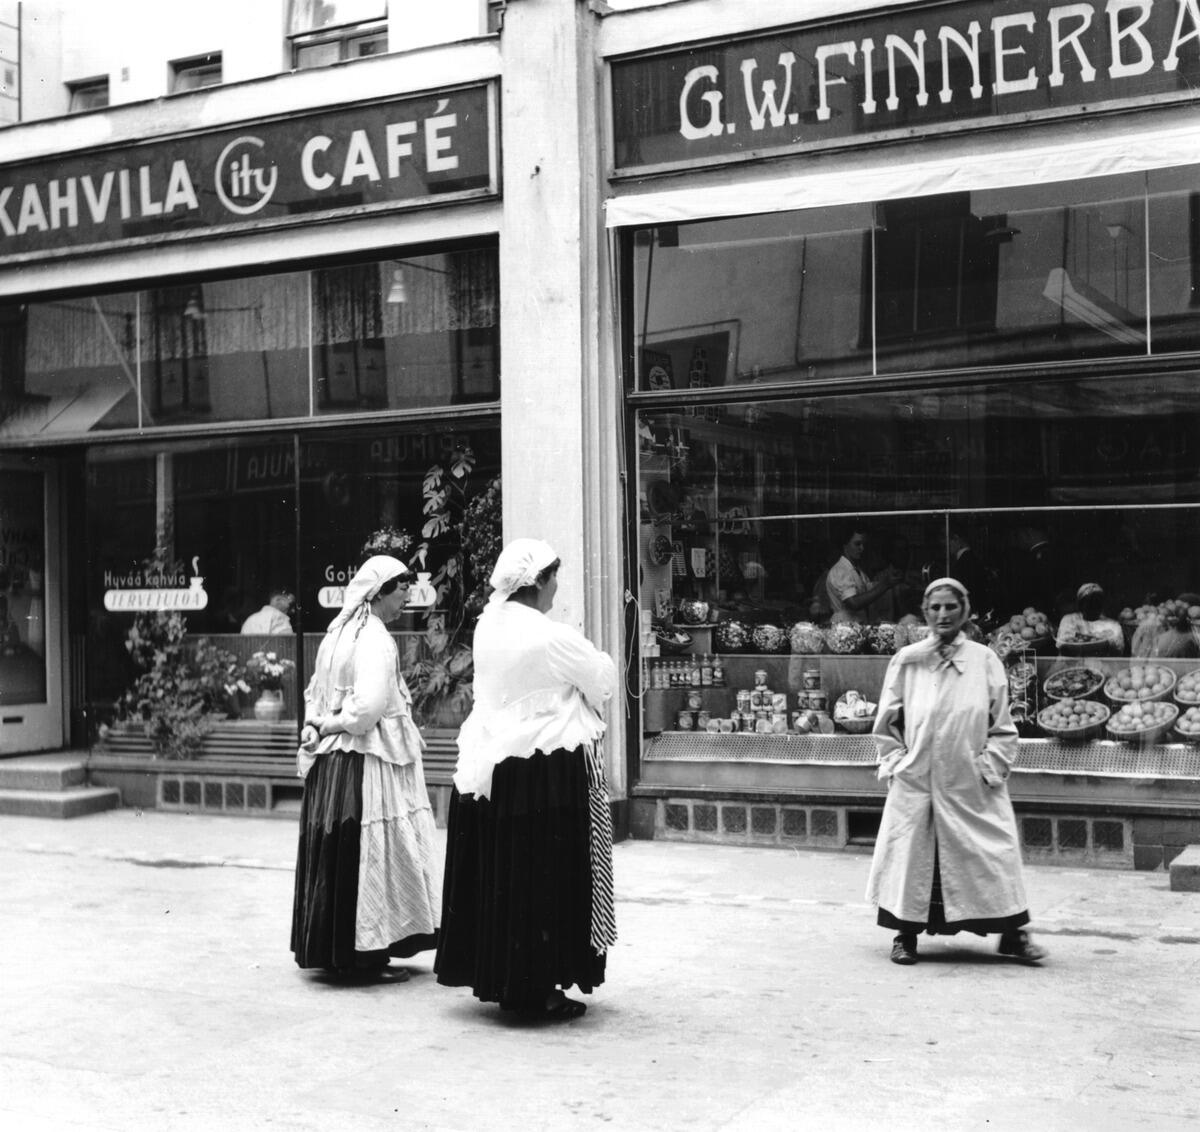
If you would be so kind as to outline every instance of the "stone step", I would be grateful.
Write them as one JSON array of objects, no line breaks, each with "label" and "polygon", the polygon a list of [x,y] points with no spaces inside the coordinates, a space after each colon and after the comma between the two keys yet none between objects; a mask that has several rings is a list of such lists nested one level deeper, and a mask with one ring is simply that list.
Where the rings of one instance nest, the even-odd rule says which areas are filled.
[{"label": "stone step", "polygon": [[76,786],[62,790],[0,789],[0,814],[4,815],[57,818],[66,819],[105,811],[119,807],[121,803],[120,791],[114,788]]},{"label": "stone step", "polygon": [[22,757],[0,760],[0,790],[24,790],[53,791],[81,785],[87,780],[83,762],[73,759],[56,759],[52,757]]},{"label": "stone step", "polygon": [[1200,845],[1194,844],[1188,846],[1174,858],[1168,868],[1170,880],[1169,887],[1171,891],[1200,892]]}]

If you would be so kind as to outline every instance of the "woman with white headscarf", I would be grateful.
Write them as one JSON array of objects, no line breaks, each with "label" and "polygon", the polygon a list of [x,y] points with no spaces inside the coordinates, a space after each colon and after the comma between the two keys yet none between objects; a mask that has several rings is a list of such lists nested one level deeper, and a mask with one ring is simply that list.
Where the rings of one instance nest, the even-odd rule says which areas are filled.
[{"label": "woman with white headscarf", "polygon": [[[296,871],[291,944],[298,965],[344,975],[382,972],[392,956],[407,957],[435,946],[440,907],[440,873],[436,866],[435,826],[420,762],[424,743],[411,715],[411,696],[401,674],[396,646],[386,627],[404,608],[408,595],[408,567],[391,556],[371,556],[346,587],[343,608],[330,625],[317,653],[314,672],[305,694],[306,713],[298,759],[299,773],[305,780]],[[400,969],[393,973],[400,980],[408,976]]]},{"label": "woman with white headscarf", "polygon": [[493,590],[474,635],[474,707],[458,734],[459,755],[449,813],[442,924],[435,967],[440,984],[471,987],[477,998],[536,1017],[570,1019],[583,1014],[585,1004],[562,993],[573,984],[586,994],[603,982],[607,949],[616,938],[612,904],[611,835],[607,790],[599,741],[605,727],[600,711],[616,690],[616,665],[577,631],[548,617],[557,587],[558,556],[541,540],[517,539],[503,549],[490,579]]},{"label": "woman with white headscarf", "polygon": [[895,932],[891,961],[906,966],[917,962],[917,934],[1000,933],[999,953],[1026,963],[1038,963],[1047,953],[1032,941],[1024,926],[1029,922],[1018,833],[1006,783],[1018,751],[1017,732],[1009,713],[1007,680],[1002,663],[990,648],[968,639],[962,630],[970,614],[969,595],[960,581],[947,577],[929,582],[922,607],[932,635],[899,651],[888,664],[874,728],[880,779],[888,782],[888,794],[874,848],[867,898],[878,907],[877,923]]}]

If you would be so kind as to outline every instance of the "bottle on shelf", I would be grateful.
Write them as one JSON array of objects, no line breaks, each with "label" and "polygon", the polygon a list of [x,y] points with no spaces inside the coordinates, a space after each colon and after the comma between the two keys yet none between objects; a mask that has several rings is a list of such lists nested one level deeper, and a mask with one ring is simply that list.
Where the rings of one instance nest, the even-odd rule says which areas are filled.
[{"label": "bottle on shelf", "polygon": [[718,655],[714,655],[712,659],[712,682],[714,687],[726,687],[726,682],[725,671],[722,658]]},{"label": "bottle on shelf", "polygon": [[701,682],[702,686],[709,687],[713,686],[713,661],[711,656],[707,653],[702,655],[701,664]]},{"label": "bottle on shelf", "polygon": [[689,659],[688,679],[689,685],[693,687],[700,687],[702,684],[702,676],[701,663],[699,654],[695,654]]}]

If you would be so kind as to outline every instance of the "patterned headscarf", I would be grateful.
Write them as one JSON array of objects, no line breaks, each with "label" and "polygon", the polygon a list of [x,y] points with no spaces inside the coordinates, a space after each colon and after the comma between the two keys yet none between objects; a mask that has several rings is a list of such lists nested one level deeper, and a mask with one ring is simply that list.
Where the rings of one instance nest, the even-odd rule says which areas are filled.
[{"label": "patterned headscarf", "polygon": [[342,609],[329,625],[330,632],[347,623],[357,615],[364,620],[370,609],[370,603],[378,594],[383,585],[395,578],[404,576],[412,572],[399,559],[386,555],[377,555],[369,558],[357,572],[345,589]]},{"label": "patterned headscarf", "polygon": [[494,592],[489,596],[489,604],[498,605],[506,601],[517,590],[535,583],[539,574],[559,558],[556,552],[544,541],[526,538],[512,540],[501,552],[489,580]]}]

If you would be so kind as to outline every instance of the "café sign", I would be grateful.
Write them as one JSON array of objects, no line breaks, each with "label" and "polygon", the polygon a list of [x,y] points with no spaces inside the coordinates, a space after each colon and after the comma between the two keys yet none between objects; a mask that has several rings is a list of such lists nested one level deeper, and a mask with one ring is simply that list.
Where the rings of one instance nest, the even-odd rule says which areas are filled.
[{"label": "caf\u00e9 sign", "polygon": [[1016,0],[934,3],[633,58],[614,60],[611,66],[615,175],[821,149],[895,137],[908,137],[1127,107],[1152,101],[1196,99],[1200,83],[1200,0],[1114,0],[1053,4]]},{"label": "caf\u00e9 sign", "polygon": [[344,108],[248,123],[235,127],[0,167],[0,261],[108,248],[127,243],[159,242],[246,227],[272,227],[349,214],[414,207],[431,202],[491,195],[497,192],[494,88],[486,83]]}]

